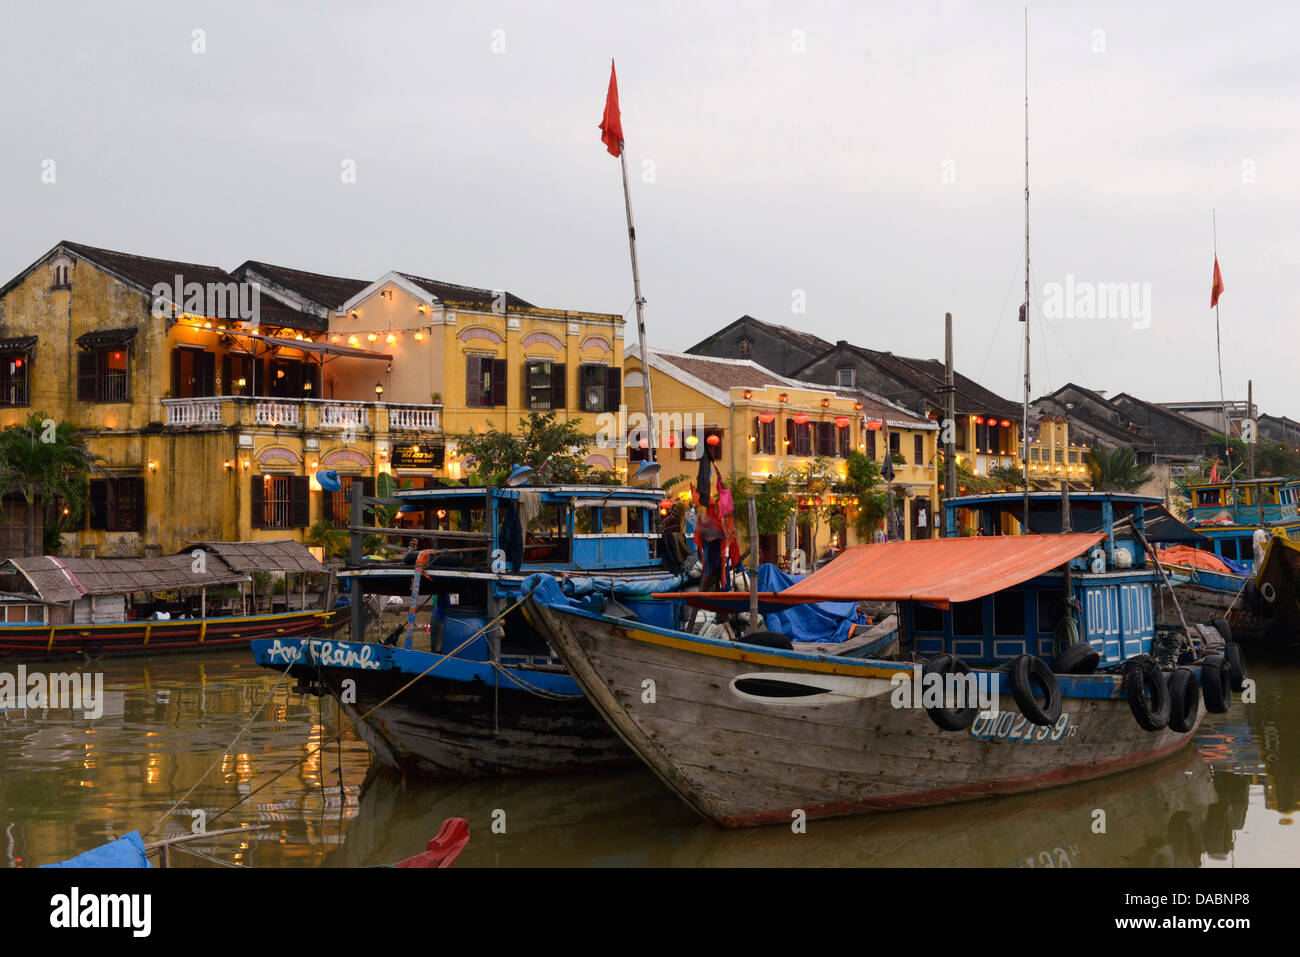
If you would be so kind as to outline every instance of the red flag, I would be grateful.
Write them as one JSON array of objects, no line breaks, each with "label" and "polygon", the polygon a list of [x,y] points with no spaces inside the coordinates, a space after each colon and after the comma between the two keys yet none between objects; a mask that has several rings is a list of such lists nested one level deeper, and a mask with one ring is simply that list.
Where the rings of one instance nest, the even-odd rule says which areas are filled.
[{"label": "red flag", "polygon": [[1216,458],[1213,463],[1209,479],[1209,483],[1216,483],[1219,481],[1218,468],[1218,459]]},{"label": "red flag", "polygon": [[621,155],[622,145],[624,139],[620,114],[614,61],[611,59],[611,74],[604,114],[599,128],[602,134],[601,139],[610,154],[617,157]]},{"label": "red flag", "polygon": [[1217,304],[1219,298],[1225,289],[1216,255],[1215,257],[1211,295],[1211,307],[1214,308]]}]

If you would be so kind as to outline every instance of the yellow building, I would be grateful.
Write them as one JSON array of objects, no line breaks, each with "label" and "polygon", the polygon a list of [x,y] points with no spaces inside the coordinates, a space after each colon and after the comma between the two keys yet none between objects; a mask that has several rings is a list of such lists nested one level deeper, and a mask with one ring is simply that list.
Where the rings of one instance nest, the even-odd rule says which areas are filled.
[{"label": "yellow building", "polygon": [[[595,421],[595,411],[619,406],[622,318],[617,316],[539,309],[510,295],[391,273],[374,283],[249,262],[233,270],[147,258],[64,241],[0,288],[0,427],[24,421],[35,411],[80,427],[96,457],[87,515],[63,537],[68,553],[131,556],[173,553],[199,540],[302,539],[317,520],[347,525],[347,488],[357,480],[371,492],[380,471],[420,485],[435,477],[460,475],[444,436],[493,423],[508,430],[528,408],[563,407],[565,415]],[[0,529],[0,554],[15,554],[26,515],[18,502],[5,500],[8,523]],[[345,491],[326,493],[314,481],[317,469],[338,470]],[[592,464],[615,466],[617,457],[603,452]],[[470,379],[480,385],[479,396],[466,395]]]},{"label": "yellow building", "polygon": [[1028,476],[1031,487],[1039,489],[1059,489],[1063,481],[1067,481],[1071,490],[1090,490],[1092,486],[1091,471],[1085,460],[1089,450],[1083,446],[1077,446],[1070,442],[1068,420],[1062,416],[1043,415],[1039,421],[1038,434],[1028,446],[1029,469]]},{"label": "yellow building", "polygon": [[[936,454],[937,424],[868,394],[798,381],[780,376],[749,360],[726,359],[653,350],[650,365],[654,437],[661,484],[676,474],[696,480],[701,455],[713,457],[722,476],[743,475],[760,484],[772,475],[811,464],[819,456],[830,458],[830,478],[843,478],[849,451],[859,450],[878,463],[892,449],[894,464],[897,525],[901,538],[933,537],[938,497]],[[633,463],[644,456],[644,377],[638,346],[629,346],[625,363],[625,420],[617,435],[628,448]],[[788,554],[788,543],[770,534],[759,545],[764,560],[776,560]],[[835,541],[837,548],[858,543],[849,520],[846,540]],[[802,529],[800,547],[811,550],[810,535]],[[817,545],[824,548],[830,536],[824,527]],[[738,517],[738,528],[746,540],[742,519]]]}]

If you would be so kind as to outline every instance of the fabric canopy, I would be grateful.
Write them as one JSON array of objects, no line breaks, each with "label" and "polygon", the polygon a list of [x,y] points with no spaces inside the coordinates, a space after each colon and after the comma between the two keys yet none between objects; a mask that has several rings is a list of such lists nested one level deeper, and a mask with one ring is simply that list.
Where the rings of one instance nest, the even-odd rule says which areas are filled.
[{"label": "fabric canopy", "polygon": [[1240,575],[1242,566],[1232,563],[1208,551],[1182,546],[1176,546],[1159,550],[1157,554],[1161,564],[1194,567],[1227,574]]},{"label": "fabric canopy", "polygon": [[[1084,534],[972,537],[935,539],[852,546],[827,565],[780,593],[760,596],[763,603],[796,603],[812,601],[917,600],[945,607],[952,603],[974,600],[1024,582],[1060,566],[1104,539],[1101,533]],[[701,599],[721,602],[737,597],[735,592],[677,596],[693,603]]]}]

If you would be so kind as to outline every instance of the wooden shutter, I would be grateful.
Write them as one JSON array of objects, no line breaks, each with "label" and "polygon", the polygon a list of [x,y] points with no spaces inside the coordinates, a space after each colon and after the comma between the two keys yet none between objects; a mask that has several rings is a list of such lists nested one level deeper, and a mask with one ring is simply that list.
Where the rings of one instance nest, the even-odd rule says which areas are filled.
[{"label": "wooden shutter", "polygon": [[466,405],[470,407],[477,407],[482,404],[479,398],[481,391],[481,381],[480,360],[478,356],[471,355],[467,357],[466,372]]},{"label": "wooden shutter", "polygon": [[89,497],[90,501],[90,522],[89,527],[94,530],[107,529],[107,491],[108,481],[104,479],[92,479],[90,483]]},{"label": "wooden shutter", "polygon": [[92,352],[80,352],[78,356],[77,366],[78,384],[78,401],[96,401],[97,363],[97,355]]},{"label": "wooden shutter", "polygon": [[232,371],[231,356],[227,353],[222,356],[221,372],[222,386],[222,394],[228,396],[233,394],[232,379]]},{"label": "wooden shutter", "polygon": [[621,370],[617,367],[611,366],[605,368],[605,399],[604,408],[600,411],[609,412],[617,412],[621,404]]},{"label": "wooden shutter", "polygon": [[492,359],[490,384],[491,388],[491,396],[490,405],[495,406],[506,406],[508,401],[507,369],[507,359]]},{"label": "wooden shutter", "polygon": [[567,408],[567,372],[565,363],[552,363],[551,368],[551,410],[561,410]]},{"label": "wooden shutter", "polygon": [[784,452],[790,455],[794,455],[798,454],[797,435],[797,425],[792,418],[787,416],[786,421],[786,437],[788,445]]},{"label": "wooden shutter", "polygon": [[306,527],[310,525],[310,478],[306,476],[290,476],[290,482],[291,520],[290,524],[295,527]]},{"label": "wooden shutter", "polygon": [[205,351],[196,355],[197,362],[196,366],[197,380],[195,394],[199,396],[211,396],[216,394],[215,385],[215,354]]},{"label": "wooden shutter", "polygon": [[261,475],[252,475],[250,479],[250,507],[251,513],[250,524],[252,528],[265,528],[265,522],[264,481]]}]

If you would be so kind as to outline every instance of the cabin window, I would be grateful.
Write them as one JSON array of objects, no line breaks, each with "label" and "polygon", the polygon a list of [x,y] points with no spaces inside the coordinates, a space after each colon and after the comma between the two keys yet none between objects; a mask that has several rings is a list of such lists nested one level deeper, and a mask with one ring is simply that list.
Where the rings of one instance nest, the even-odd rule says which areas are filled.
[{"label": "cabin window", "polygon": [[983,619],[983,599],[978,599],[971,601],[951,604],[954,636],[982,636],[984,632]]},{"label": "cabin window", "polygon": [[1025,591],[1012,589],[998,592],[994,596],[994,634],[999,636],[1022,637],[1026,635],[1025,622]]},{"label": "cabin window", "polygon": [[525,389],[526,405],[529,410],[540,411],[558,410],[566,408],[566,388],[565,377],[566,363],[530,362],[525,365]]},{"label": "cabin window", "polygon": [[29,385],[31,370],[31,354],[24,351],[0,354],[0,406],[11,407],[29,406]]},{"label": "cabin window", "polygon": [[121,402],[130,401],[128,352],[121,347],[84,351],[79,353],[77,358],[78,392],[78,401],[91,402]]},{"label": "cabin window", "polygon": [[580,366],[580,400],[582,410],[589,413],[617,412],[621,403],[621,394],[622,382],[618,368],[603,365],[585,364]]},{"label": "cabin window", "polygon": [[251,525],[256,528],[283,529],[309,526],[309,476],[265,474],[251,477]]},{"label": "cabin window", "polygon": [[44,622],[43,606],[32,604],[9,604],[4,606],[4,615],[3,620],[9,623],[40,623]]},{"label": "cabin window", "polygon": [[1057,624],[1064,615],[1065,609],[1064,594],[1063,590],[1040,590],[1036,592],[1037,602],[1037,631],[1041,634],[1050,634],[1054,632]]},{"label": "cabin window", "polygon": [[775,417],[773,416],[770,421],[764,422],[761,417],[755,416],[755,454],[776,455],[776,434]]},{"label": "cabin window", "polygon": [[918,602],[913,604],[913,630],[917,632],[934,633],[942,634],[944,630],[943,610],[937,607]]},{"label": "cabin window", "polygon": [[487,408],[507,405],[507,361],[488,356],[468,355],[467,360],[466,393],[466,406],[478,408]]},{"label": "cabin window", "polygon": [[140,477],[122,477],[116,478],[92,479],[90,483],[89,527],[93,530],[116,532],[137,532],[143,530],[144,520],[144,480]]},{"label": "cabin window", "polygon": [[1197,492],[1197,500],[1199,505],[1215,505],[1220,504],[1220,489],[1210,489]]}]

